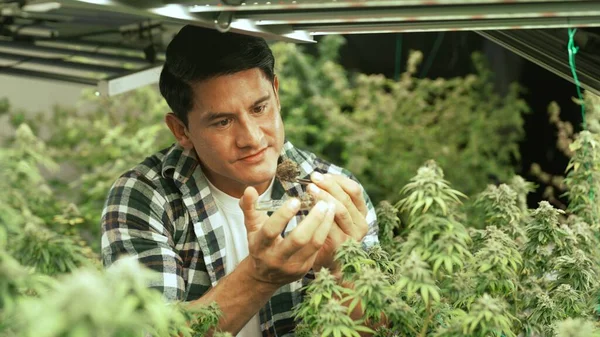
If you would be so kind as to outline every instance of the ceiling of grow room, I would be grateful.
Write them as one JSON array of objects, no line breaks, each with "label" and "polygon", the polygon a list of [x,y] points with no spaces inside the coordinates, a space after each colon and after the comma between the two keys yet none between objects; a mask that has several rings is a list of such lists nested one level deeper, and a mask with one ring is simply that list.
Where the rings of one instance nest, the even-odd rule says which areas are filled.
[{"label": "ceiling of grow room", "polygon": [[300,43],[312,43],[315,36],[330,34],[362,34],[406,32],[473,31],[544,67],[562,77],[572,81],[572,74],[566,54],[569,37],[566,28],[578,27],[575,42],[580,49],[577,55],[577,74],[583,88],[600,94],[600,36],[593,27],[600,27],[600,1],[553,0],[333,0],[149,0],[0,0],[0,74],[59,80],[96,86],[99,94],[111,96],[157,81],[164,57],[164,50],[174,33],[184,24],[194,24],[224,31],[231,31],[261,36],[271,41],[278,40]]}]

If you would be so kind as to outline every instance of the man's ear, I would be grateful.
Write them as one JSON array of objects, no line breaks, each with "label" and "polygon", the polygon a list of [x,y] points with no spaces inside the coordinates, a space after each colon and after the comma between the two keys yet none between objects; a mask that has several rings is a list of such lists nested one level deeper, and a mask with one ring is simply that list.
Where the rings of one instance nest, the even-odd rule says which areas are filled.
[{"label": "man's ear", "polygon": [[276,100],[278,105],[279,110],[281,110],[281,106],[279,96],[279,83],[277,75],[274,75],[273,86],[274,91]]},{"label": "man's ear", "polygon": [[193,148],[193,144],[190,138],[188,129],[184,124],[174,113],[171,112],[166,114],[165,118],[165,122],[173,134],[177,141],[183,148],[188,149]]}]

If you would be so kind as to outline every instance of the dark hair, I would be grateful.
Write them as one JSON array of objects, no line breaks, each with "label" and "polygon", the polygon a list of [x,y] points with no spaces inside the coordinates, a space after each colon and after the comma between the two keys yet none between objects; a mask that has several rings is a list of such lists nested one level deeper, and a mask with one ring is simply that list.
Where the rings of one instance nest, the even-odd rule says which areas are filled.
[{"label": "dark hair", "polygon": [[274,79],[274,57],[267,43],[263,38],[233,33],[222,33],[212,29],[190,25],[186,25],[177,33],[169,44],[166,51],[166,60],[161,73],[159,83],[160,92],[171,109],[184,124],[188,125],[188,114],[194,103],[194,97],[191,85],[195,83],[222,75],[230,74],[254,68],[260,68],[272,83]]}]

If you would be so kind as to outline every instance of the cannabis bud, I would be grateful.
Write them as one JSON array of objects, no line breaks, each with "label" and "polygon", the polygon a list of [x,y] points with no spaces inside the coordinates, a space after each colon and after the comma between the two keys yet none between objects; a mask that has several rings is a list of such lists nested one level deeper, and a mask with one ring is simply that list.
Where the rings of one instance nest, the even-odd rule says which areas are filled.
[{"label": "cannabis bud", "polygon": [[[312,182],[308,179],[303,179],[299,178],[301,171],[297,163],[296,163],[290,159],[286,158],[279,163],[276,170],[276,178],[283,182],[306,184]],[[274,211],[283,205],[283,200],[266,200],[257,202],[256,210],[261,210]],[[300,210],[310,210],[316,203],[315,198],[310,193],[303,192],[302,191],[298,197],[301,203]]]},{"label": "cannabis bud", "polygon": [[298,177],[301,173],[297,163],[289,159],[285,159],[277,166],[276,173],[276,177],[281,181],[295,182]]},{"label": "cannabis bud", "polygon": [[[293,182],[300,183],[308,183],[311,182],[304,179],[298,178],[301,173],[297,163],[286,157],[277,167],[276,172],[276,177],[281,181]],[[301,193],[299,197],[301,204],[301,209],[309,209],[314,206],[316,202],[314,198],[311,194],[307,193]]]}]

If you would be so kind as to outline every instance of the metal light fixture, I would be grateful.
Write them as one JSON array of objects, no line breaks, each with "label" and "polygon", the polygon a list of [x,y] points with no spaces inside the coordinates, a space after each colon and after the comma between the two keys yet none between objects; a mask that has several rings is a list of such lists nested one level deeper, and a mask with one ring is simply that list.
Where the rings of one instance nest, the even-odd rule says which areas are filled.
[{"label": "metal light fixture", "polygon": [[[113,39],[153,37],[163,48],[173,35],[164,31],[167,25],[174,31],[183,24],[191,24],[227,32],[241,33],[276,40],[298,43],[314,43],[316,35],[407,32],[462,31],[474,31],[564,76],[565,71],[560,64],[551,64],[552,47],[541,41],[528,41],[526,36],[541,38],[536,30],[549,28],[600,27],[600,1],[566,0],[446,0],[442,1],[420,0],[250,0],[223,0],[171,1],[166,3],[162,0],[65,0],[59,1],[37,0],[0,2],[0,23],[11,36],[22,37],[30,41],[0,41],[0,56],[9,55],[34,58],[16,67],[0,68],[0,72],[41,73],[46,70],[54,78],[61,77],[56,72],[39,66],[65,66],[63,79],[86,77],[83,73],[69,72],[67,68],[104,67],[107,71],[100,80],[98,94],[113,95],[156,81],[166,54],[152,42],[148,45],[140,44],[137,48],[84,37],[74,39],[63,33],[63,28],[68,31],[70,19],[92,32],[83,18],[90,19],[89,27],[97,26],[114,33]],[[599,65],[581,61],[582,83],[592,90],[600,87],[595,81],[600,75],[593,69],[600,69]],[[100,18],[90,17],[88,13],[97,13]],[[120,67],[121,71],[109,71]],[[2,22],[2,18],[13,16]],[[511,34],[518,30],[520,35]]]},{"label": "metal light fixture", "polygon": [[162,65],[160,66],[155,66],[140,70],[127,74],[114,76],[114,77],[102,80],[98,84],[98,95],[107,96],[112,96],[138,88],[150,84],[157,83],[162,69]]},{"label": "metal light fixture", "polygon": [[42,1],[38,2],[30,2],[25,4],[22,8],[23,11],[30,12],[43,13],[47,12],[61,8],[61,3],[59,2],[51,1],[45,2],[47,1]]}]

